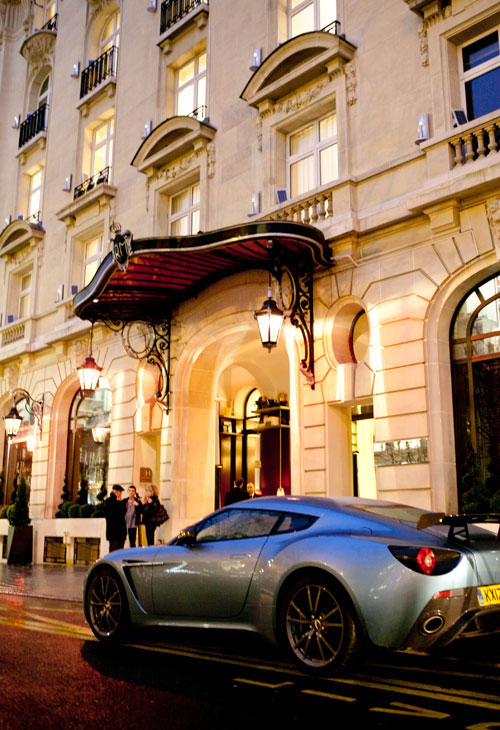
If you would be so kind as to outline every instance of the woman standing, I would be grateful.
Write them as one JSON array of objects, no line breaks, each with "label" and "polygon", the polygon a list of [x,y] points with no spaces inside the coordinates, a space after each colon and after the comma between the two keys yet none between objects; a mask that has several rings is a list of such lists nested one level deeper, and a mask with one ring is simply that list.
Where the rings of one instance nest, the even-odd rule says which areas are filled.
[{"label": "woman standing", "polygon": [[155,532],[157,524],[154,522],[154,518],[160,507],[158,496],[158,489],[153,483],[145,488],[145,495],[143,499],[143,504],[142,519],[145,526],[146,536],[148,545],[154,545],[155,541]]},{"label": "woman standing", "polygon": [[137,493],[135,486],[131,485],[128,489],[129,496],[126,504],[125,521],[127,525],[128,536],[129,538],[130,547],[136,547],[136,542],[137,526],[139,525],[140,515],[142,511],[142,504]]}]

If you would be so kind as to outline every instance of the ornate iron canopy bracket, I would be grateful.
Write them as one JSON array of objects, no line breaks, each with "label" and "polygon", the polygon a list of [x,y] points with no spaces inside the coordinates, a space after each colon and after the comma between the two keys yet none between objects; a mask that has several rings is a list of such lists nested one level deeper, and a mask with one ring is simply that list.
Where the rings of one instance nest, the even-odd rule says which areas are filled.
[{"label": "ornate iron canopy bracket", "polygon": [[301,360],[300,370],[313,390],[315,386],[314,337],[313,286],[313,266],[310,258],[302,258],[294,262],[280,261],[278,252],[272,251],[272,272],[279,283],[281,300],[285,314],[293,325],[299,329],[302,336],[304,351],[304,356]]},{"label": "ornate iron canopy bracket", "polygon": [[39,431],[40,438],[42,437],[43,425],[44,393],[39,400],[36,400],[24,389],[17,388],[12,390],[12,395],[14,402],[24,399],[27,413],[35,418]]},{"label": "ornate iron canopy bracket", "polygon": [[157,402],[168,414],[170,406],[169,400],[170,374],[170,360],[171,322],[170,317],[161,323],[155,322],[135,321],[129,322],[102,320],[105,325],[111,330],[121,334],[122,344],[126,352],[132,357],[139,360],[146,360],[148,364],[156,366],[159,372],[158,379],[158,386],[155,396]]}]

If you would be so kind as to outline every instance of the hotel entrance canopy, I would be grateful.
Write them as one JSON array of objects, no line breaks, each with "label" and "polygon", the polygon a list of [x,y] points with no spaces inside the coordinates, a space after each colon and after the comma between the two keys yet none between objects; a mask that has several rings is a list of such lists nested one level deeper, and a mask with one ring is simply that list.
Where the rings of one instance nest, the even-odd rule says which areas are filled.
[{"label": "hotel entrance canopy", "polygon": [[[92,322],[101,321],[114,331],[121,331],[124,346],[128,353],[157,366],[160,372],[157,400],[169,411],[170,320],[173,307],[196,295],[212,283],[236,273],[253,269],[262,269],[272,272],[280,285],[284,314],[302,334],[304,350],[299,368],[314,389],[314,353],[313,268],[331,266],[331,253],[322,233],[315,227],[296,222],[262,221],[184,237],[154,237],[134,240],[129,230],[121,233],[116,223],[112,250],[102,262],[91,282],[74,297],[74,311],[77,316]],[[143,334],[146,328],[150,334],[147,345],[140,353],[133,348],[126,331],[136,323],[141,323]]]},{"label": "hotel entrance canopy", "polygon": [[173,307],[198,293],[212,283],[235,273],[252,269],[268,270],[272,266],[293,268],[301,264],[327,266],[331,265],[331,255],[322,233],[316,227],[294,222],[265,221],[221,229],[188,237],[160,237],[135,239],[128,233],[115,235],[113,249],[102,262],[91,282],[73,298],[75,314],[82,319],[109,322],[131,322],[136,321],[159,322],[167,320]]}]

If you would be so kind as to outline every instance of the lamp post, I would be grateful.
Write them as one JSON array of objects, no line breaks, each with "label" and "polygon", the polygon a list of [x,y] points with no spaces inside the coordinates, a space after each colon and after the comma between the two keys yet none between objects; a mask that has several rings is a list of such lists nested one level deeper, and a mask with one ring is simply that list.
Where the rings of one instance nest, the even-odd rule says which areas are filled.
[{"label": "lamp post", "polygon": [[77,370],[79,378],[81,391],[84,396],[92,393],[96,390],[102,368],[98,366],[92,355],[92,346],[94,322],[92,322],[89,349],[89,353],[82,365]]}]

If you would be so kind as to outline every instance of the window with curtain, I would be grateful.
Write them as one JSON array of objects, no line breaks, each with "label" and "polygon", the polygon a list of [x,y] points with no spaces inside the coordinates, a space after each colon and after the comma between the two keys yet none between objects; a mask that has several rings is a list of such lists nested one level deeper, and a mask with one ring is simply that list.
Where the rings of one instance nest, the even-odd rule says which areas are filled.
[{"label": "window with curtain", "polygon": [[294,198],[333,181],[338,178],[337,118],[336,113],[332,113],[325,117],[311,123],[288,136],[287,143],[287,162],[290,197]]},{"label": "window with curtain", "polygon": [[[90,178],[108,168],[111,168],[112,162],[114,131],[114,118],[111,117],[94,129],[92,137],[91,162]],[[107,182],[111,181],[109,173],[107,177]]]},{"label": "window with curtain", "polygon": [[102,257],[102,246],[103,240],[101,235],[83,243],[83,287],[90,283],[98,268]]}]

